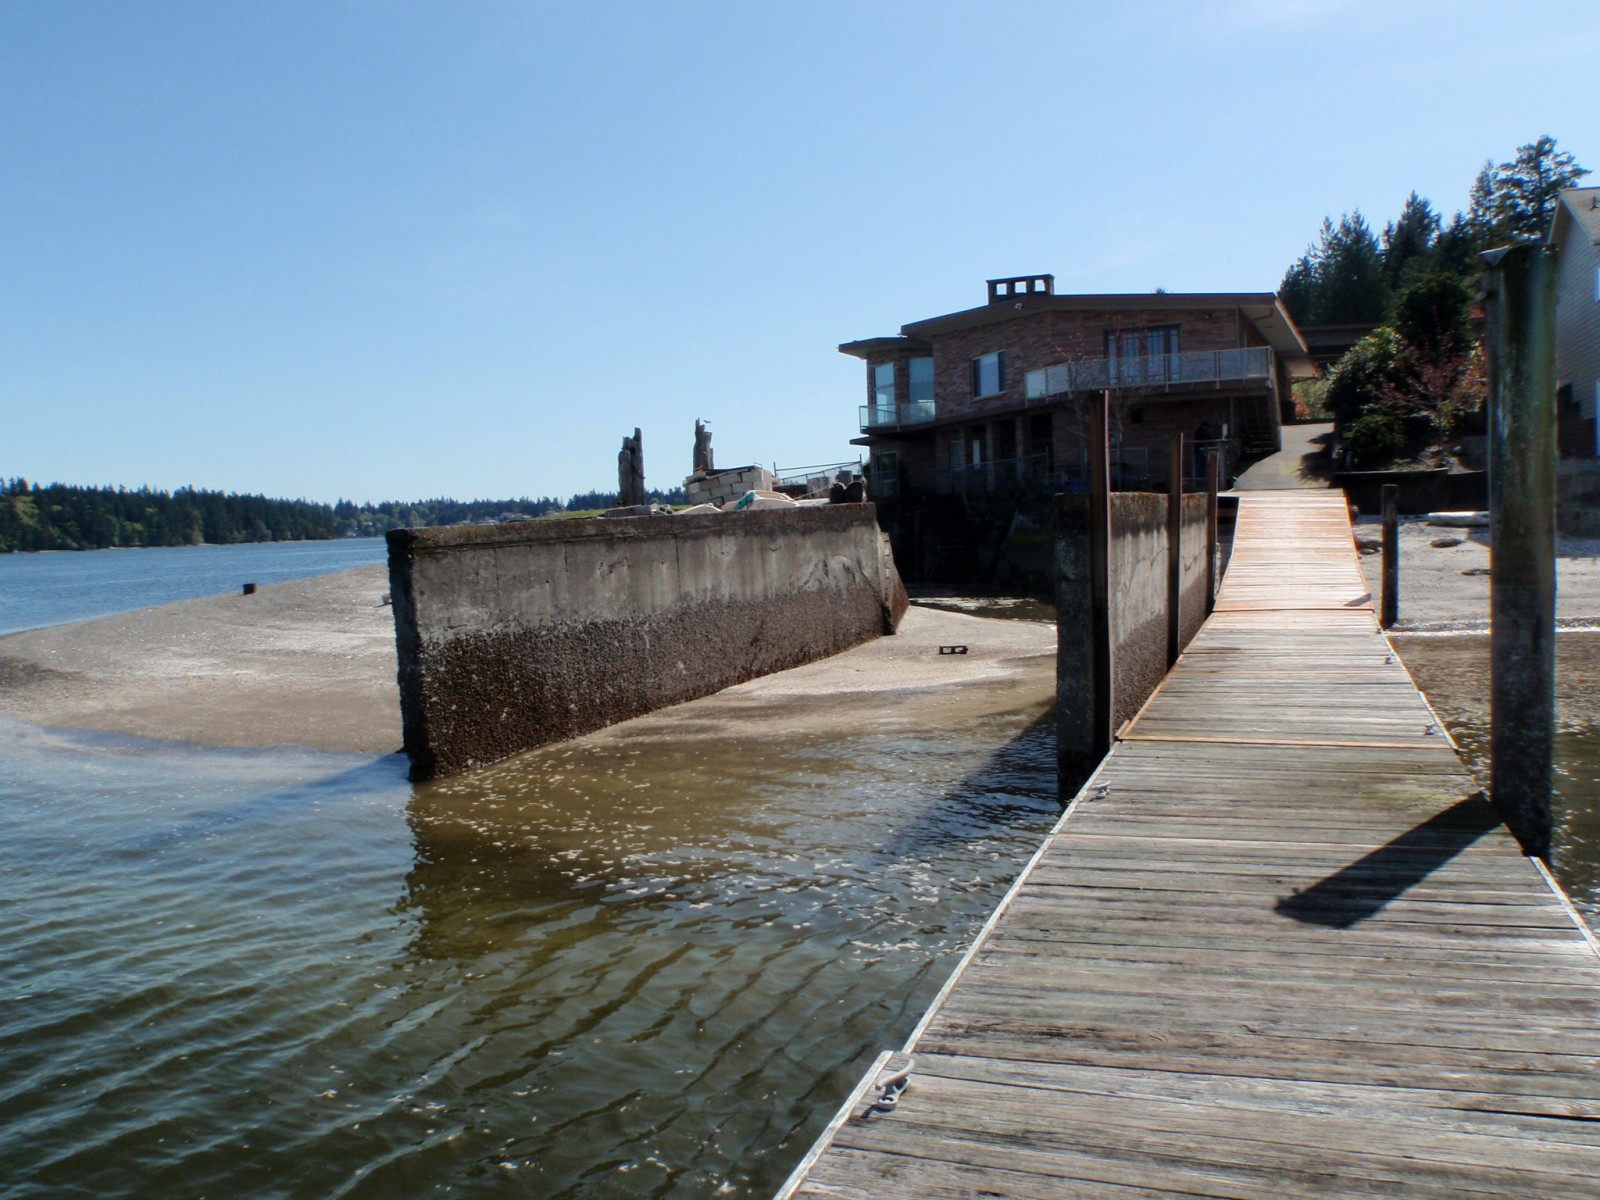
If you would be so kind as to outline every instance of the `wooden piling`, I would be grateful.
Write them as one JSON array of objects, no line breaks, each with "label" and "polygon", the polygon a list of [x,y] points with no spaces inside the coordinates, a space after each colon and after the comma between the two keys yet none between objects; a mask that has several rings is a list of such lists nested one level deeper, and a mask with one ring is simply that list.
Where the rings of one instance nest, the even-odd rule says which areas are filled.
[{"label": "wooden piling", "polygon": [[1394,484],[1383,484],[1381,490],[1382,534],[1381,591],[1380,623],[1383,628],[1391,628],[1398,619],[1399,560],[1398,531],[1398,486]]},{"label": "wooden piling", "polygon": [[1207,557],[1206,612],[1208,616],[1214,611],[1216,602],[1219,546],[1219,506],[1220,456],[1218,450],[1214,448],[1208,451],[1206,456],[1207,476]]},{"label": "wooden piling", "polygon": [[1169,668],[1178,660],[1180,649],[1181,613],[1181,543],[1183,496],[1183,473],[1185,446],[1184,435],[1180,432],[1171,436],[1167,526],[1167,659]]},{"label": "wooden piling", "polygon": [[1548,861],[1550,853],[1554,704],[1556,435],[1553,368],[1556,265],[1554,247],[1527,244],[1486,253],[1487,372],[1489,387],[1491,550],[1491,797],[1526,853]]},{"label": "wooden piling", "polygon": [[1090,428],[1090,488],[1088,496],[1059,496],[1056,501],[1057,687],[1056,721],[1059,788],[1063,802],[1069,801],[1105,755],[1112,743],[1112,654],[1109,603],[1110,520],[1108,407],[1104,397],[1086,403]]},{"label": "wooden piling", "polygon": [[1091,614],[1093,655],[1093,691],[1094,753],[1096,761],[1109,751],[1113,738],[1113,707],[1112,692],[1114,673],[1110,612],[1111,485],[1110,466],[1110,392],[1107,388],[1092,406],[1090,438],[1090,497],[1089,560],[1092,595]]}]

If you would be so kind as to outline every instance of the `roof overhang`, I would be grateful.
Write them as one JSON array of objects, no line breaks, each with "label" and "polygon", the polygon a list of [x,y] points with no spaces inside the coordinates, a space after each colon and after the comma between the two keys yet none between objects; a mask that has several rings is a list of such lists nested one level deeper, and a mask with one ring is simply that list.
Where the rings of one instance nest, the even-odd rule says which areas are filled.
[{"label": "roof overhang", "polygon": [[895,335],[863,339],[840,344],[838,348],[841,353],[864,359],[879,358],[897,352],[924,350],[929,349],[929,345],[925,340],[901,335]]},{"label": "roof overhang", "polygon": [[1600,187],[1562,189],[1550,235],[1551,241],[1559,245],[1569,237],[1567,230],[1573,227],[1580,228],[1591,244],[1600,246]]},{"label": "roof overhang", "polygon": [[1318,373],[1304,338],[1287,311],[1274,294],[1266,294],[1260,301],[1240,303],[1239,307],[1244,316],[1255,326],[1284,366],[1291,380],[1314,378]]},{"label": "roof overhang", "polygon": [[[1282,362],[1292,379],[1315,377],[1316,369],[1305,342],[1293,320],[1274,293],[1135,293],[1026,296],[904,325],[901,337],[925,343],[934,336],[968,328],[1002,322],[1041,312],[1112,312],[1136,314],[1141,312],[1204,311],[1234,308],[1250,321]],[[857,353],[854,347],[874,346],[874,353],[881,353],[897,340],[881,338],[840,346],[845,353]]]}]

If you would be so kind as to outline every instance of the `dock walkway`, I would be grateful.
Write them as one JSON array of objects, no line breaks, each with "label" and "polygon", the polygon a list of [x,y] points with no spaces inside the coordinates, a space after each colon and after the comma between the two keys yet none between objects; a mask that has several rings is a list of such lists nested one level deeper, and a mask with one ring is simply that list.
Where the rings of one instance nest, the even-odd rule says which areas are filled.
[{"label": "dock walkway", "polygon": [[909,1041],[915,1073],[894,1110],[865,1117],[875,1066],[785,1188],[784,1197],[1431,1197],[1595,1197],[1600,1184],[1600,961],[1593,938],[1537,863],[1519,854],[1376,625],[1339,492],[1242,495],[1231,561],[1215,612],[1029,865]]}]

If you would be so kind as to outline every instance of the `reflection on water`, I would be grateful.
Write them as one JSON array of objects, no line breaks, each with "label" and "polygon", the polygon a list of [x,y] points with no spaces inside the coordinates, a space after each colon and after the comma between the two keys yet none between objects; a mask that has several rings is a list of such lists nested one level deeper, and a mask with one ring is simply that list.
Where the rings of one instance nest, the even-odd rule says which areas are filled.
[{"label": "reflection on water", "polygon": [[0,726],[0,905],[9,931],[0,953],[0,1160],[8,1164],[0,1195],[505,1196],[770,1195],[876,1052],[899,1043],[1054,817],[1053,746],[1038,709],[916,733],[869,728],[847,739],[595,740],[554,747],[470,776],[412,788],[399,761],[313,754],[206,752]]},{"label": "reflection on water", "polygon": [[[1600,922],[1600,726],[1594,700],[1600,693],[1600,632],[1560,632],[1556,639],[1557,669],[1557,728],[1555,742],[1553,872],[1593,926]],[[1487,634],[1396,635],[1392,638],[1406,666],[1450,729],[1469,764],[1487,787],[1490,731],[1490,646]]]}]

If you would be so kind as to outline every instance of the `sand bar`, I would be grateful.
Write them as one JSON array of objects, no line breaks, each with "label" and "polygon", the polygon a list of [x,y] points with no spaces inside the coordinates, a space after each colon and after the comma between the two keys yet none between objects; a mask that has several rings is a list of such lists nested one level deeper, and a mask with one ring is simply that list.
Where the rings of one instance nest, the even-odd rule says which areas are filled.
[{"label": "sand bar", "polygon": [[[401,746],[393,623],[385,567],[375,565],[262,588],[254,595],[217,596],[0,637],[0,711],[38,725],[103,731],[151,739],[243,747],[294,745],[337,751],[391,753]],[[1055,630],[1051,623],[992,619],[913,607],[898,634],[591,735],[597,737],[706,736],[768,728],[857,728],[863,720],[930,721],[945,716],[1048,706],[1053,697]],[[967,644],[968,654],[940,655],[941,644]]]}]

